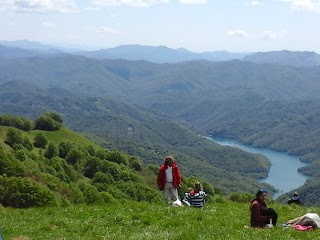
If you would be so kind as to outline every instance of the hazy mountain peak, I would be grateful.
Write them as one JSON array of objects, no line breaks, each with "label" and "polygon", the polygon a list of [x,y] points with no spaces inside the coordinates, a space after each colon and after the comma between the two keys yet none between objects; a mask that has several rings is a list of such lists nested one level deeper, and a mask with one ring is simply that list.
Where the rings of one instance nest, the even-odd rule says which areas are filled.
[{"label": "hazy mountain peak", "polygon": [[268,63],[285,65],[289,65],[299,67],[304,67],[319,66],[320,64],[320,55],[314,52],[304,51],[294,51],[282,50],[282,51],[260,52],[247,56],[242,60],[244,61],[248,61],[256,63]]}]

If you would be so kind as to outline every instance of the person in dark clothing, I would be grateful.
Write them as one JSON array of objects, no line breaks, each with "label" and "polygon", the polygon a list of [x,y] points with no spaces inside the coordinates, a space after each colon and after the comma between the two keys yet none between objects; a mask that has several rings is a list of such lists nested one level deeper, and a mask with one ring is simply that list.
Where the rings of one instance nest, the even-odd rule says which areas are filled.
[{"label": "person in dark clothing", "polygon": [[[250,209],[251,215],[251,227],[260,228],[267,228],[272,226],[276,226],[278,217],[278,215],[275,210],[271,208],[267,208],[267,203],[266,205],[265,201],[267,198],[267,190],[263,189],[259,189],[257,193],[256,194],[256,198],[252,200]],[[272,223],[272,225],[270,225],[270,224],[270,219]]]},{"label": "person in dark clothing", "polygon": [[288,204],[298,204],[298,205],[302,204],[301,200],[298,193],[296,192],[294,192],[292,197],[288,200]]}]

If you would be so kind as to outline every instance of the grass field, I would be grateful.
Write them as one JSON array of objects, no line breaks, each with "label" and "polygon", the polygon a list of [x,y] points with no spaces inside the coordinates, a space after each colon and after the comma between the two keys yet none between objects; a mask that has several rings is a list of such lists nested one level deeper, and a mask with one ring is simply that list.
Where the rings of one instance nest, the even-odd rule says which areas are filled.
[{"label": "grass field", "polygon": [[53,240],[71,239],[69,240],[86,239],[130,239],[134,240],[139,239],[250,239],[320,239],[320,230],[308,232],[298,232],[292,229],[282,229],[280,225],[290,219],[308,212],[318,212],[319,208],[311,208],[273,204],[269,206],[275,208],[279,213],[279,226],[273,229],[256,229],[246,228],[249,224],[249,217],[248,204],[233,203],[228,201],[224,203],[213,203],[208,205],[203,209],[178,208],[171,206],[157,205],[146,203],[130,203],[115,205],[93,206],[70,206],[66,208],[49,207],[45,208],[19,209],[5,208],[1,207],[0,222],[4,240],[15,239],[25,240],[32,239],[44,240],[48,239]]}]

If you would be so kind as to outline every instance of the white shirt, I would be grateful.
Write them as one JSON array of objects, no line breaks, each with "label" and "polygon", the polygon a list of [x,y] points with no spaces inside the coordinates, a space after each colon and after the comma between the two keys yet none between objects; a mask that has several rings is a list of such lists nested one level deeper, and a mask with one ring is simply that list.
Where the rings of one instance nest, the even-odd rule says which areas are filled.
[{"label": "white shirt", "polygon": [[172,183],[173,181],[172,166],[167,166],[169,167],[165,170],[166,178],[166,182]]}]

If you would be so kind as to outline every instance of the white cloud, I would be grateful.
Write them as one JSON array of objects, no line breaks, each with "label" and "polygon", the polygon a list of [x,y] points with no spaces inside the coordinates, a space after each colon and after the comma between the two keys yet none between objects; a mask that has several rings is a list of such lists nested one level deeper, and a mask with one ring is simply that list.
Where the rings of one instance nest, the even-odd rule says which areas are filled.
[{"label": "white cloud", "polygon": [[42,22],[42,25],[47,28],[55,28],[56,26],[57,25],[52,22],[50,22],[44,21],[46,22]]},{"label": "white cloud", "polygon": [[149,7],[156,4],[167,3],[170,1],[168,0],[95,0],[94,3],[95,6],[103,7],[108,6],[117,6],[124,5],[136,7]]},{"label": "white cloud", "polygon": [[280,0],[278,1],[286,2],[291,4],[292,9],[297,10],[303,10],[316,12],[320,13],[320,0]]},{"label": "white cloud", "polygon": [[233,37],[237,37],[241,38],[248,37],[249,35],[246,31],[239,29],[234,29],[236,30],[231,30],[227,32],[227,35]]},{"label": "white cloud", "polygon": [[101,26],[97,28],[97,32],[110,34],[114,35],[118,35],[122,33],[117,30],[109,27],[103,26]]},{"label": "white cloud", "polygon": [[263,1],[261,0],[253,0],[249,1],[250,6],[251,5],[255,5],[254,6],[263,4]]},{"label": "white cloud", "polygon": [[185,4],[207,4],[208,1],[206,0],[180,0],[180,3]]},{"label": "white cloud", "polygon": [[4,11],[20,13],[54,13],[52,12],[64,13],[77,11],[77,6],[75,2],[75,0],[67,0],[69,1],[61,0],[1,0],[0,9],[0,11]]},{"label": "white cloud", "polygon": [[280,36],[278,33],[277,33],[273,31],[267,30],[265,31],[263,31],[260,36],[262,39],[269,40],[275,40],[281,37]]}]

